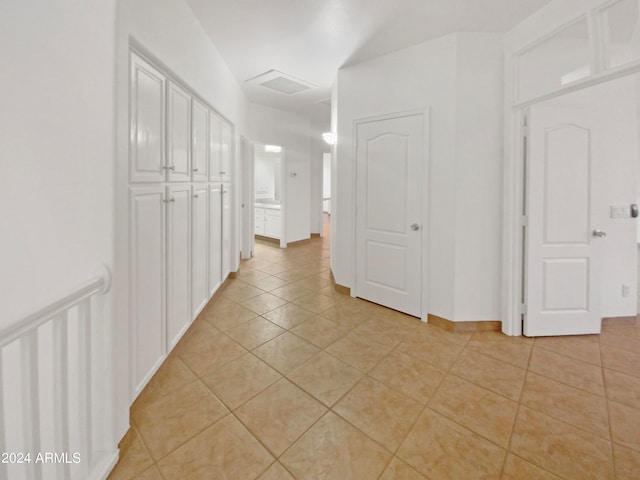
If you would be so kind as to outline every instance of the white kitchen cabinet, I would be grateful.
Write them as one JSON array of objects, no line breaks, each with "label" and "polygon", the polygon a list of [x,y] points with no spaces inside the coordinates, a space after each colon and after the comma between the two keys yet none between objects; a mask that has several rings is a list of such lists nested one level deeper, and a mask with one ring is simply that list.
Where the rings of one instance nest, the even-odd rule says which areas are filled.
[{"label": "white kitchen cabinet", "polygon": [[230,184],[223,184],[222,189],[222,275],[223,281],[227,278],[230,273],[231,263],[231,238],[232,234],[231,229],[231,200],[232,190]]},{"label": "white kitchen cabinet", "polygon": [[161,186],[131,188],[129,199],[130,231],[130,307],[131,343],[132,347],[131,358],[131,388],[135,395],[139,393],[163,359],[166,351],[165,332],[165,295],[166,283],[165,260],[166,253],[165,246],[166,231],[165,202],[165,188]]},{"label": "white kitchen cabinet", "polygon": [[190,133],[191,125],[191,96],[184,90],[172,82],[168,82],[167,117],[167,133],[168,139],[167,150],[167,163],[164,168],[167,170],[167,181],[191,181],[191,137]]},{"label": "white kitchen cabinet", "polygon": [[167,351],[170,351],[192,321],[191,304],[191,267],[190,263],[191,241],[191,185],[167,186],[167,319],[166,323],[167,335]]},{"label": "white kitchen cabinet", "polygon": [[207,183],[202,185],[194,185],[192,188],[192,239],[191,262],[192,284],[192,313],[191,318],[195,318],[205,306],[209,298],[209,281],[208,277],[209,265],[209,187]]},{"label": "white kitchen cabinet", "polygon": [[254,207],[254,231],[256,235],[260,235],[264,236],[265,212],[265,208]]},{"label": "white kitchen cabinet", "polygon": [[265,218],[264,235],[268,237],[279,239],[281,238],[282,226],[281,211],[273,209],[265,209]]},{"label": "white kitchen cabinet", "polygon": [[129,168],[131,182],[162,182],[165,177],[165,147],[165,92],[166,84],[164,76],[147,62],[133,53],[131,57],[130,109],[131,147]]},{"label": "white kitchen cabinet", "polygon": [[212,296],[222,283],[222,193],[221,184],[209,184],[209,223],[210,227],[209,246],[209,295]]},{"label": "white kitchen cabinet", "polygon": [[209,165],[209,152],[210,148],[209,141],[209,112],[208,108],[197,100],[192,99],[192,125],[191,129],[192,143],[191,155],[192,181],[197,182],[207,182],[209,177],[208,171]]}]

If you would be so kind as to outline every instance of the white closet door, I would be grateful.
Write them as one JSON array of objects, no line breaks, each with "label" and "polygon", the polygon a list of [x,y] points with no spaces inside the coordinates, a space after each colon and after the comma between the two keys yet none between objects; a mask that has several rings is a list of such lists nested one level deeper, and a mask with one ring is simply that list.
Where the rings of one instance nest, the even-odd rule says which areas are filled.
[{"label": "white closet door", "polygon": [[209,245],[209,296],[213,295],[222,283],[222,197],[221,184],[211,184],[209,187],[209,224],[210,228]]},{"label": "white closet door", "polygon": [[224,182],[229,181],[231,177],[231,167],[234,149],[233,140],[233,133],[232,126],[225,121],[222,121],[221,128],[221,141],[220,164],[220,179]]},{"label": "white closet door", "polygon": [[208,181],[209,153],[209,112],[206,106],[194,99],[192,103],[192,115],[193,119],[192,124],[192,180],[205,182]]},{"label": "white closet door", "polygon": [[231,193],[231,186],[228,184],[223,184],[222,195],[222,279],[225,280],[228,276],[230,272],[231,262]]},{"label": "white closet door", "polygon": [[167,351],[171,349],[184,332],[191,322],[191,277],[190,273],[191,229],[191,185],[186,185],[167,187],[168,212],[167,219],[167,324]]},{"label": "white closet door", "polygon": [[129,205],[131,224],[130,237],[131,265],[130,269],[131,339],[132,350],[131,361],[131,387],[135,398],[164,358],[165,350],[165,287],[166,283],[165,268],[165,194],[163,186],[131,188]]},{"label": "white closet door", "polygon": [[209,178],[211,182],[221,182],[221,177],[220,173],[221,169],[221,159],[222,141],[221,137],[222,119],[214,113],[210,111],[209,118],[209,133],[210,146],[209,169]]},{"label": "white closet door", "polygon": [[168,173],[167,178],[168,181],[191,181],[191,164],[190,160],[191,140],[190,130],[191,118],[191,96],[184,90],[173,83],[169,82],[168,91],[168,122],[167,163],[166,168]]},{"label": "white closet door", "polygon": [[208,185],[197,185],[193,187],[192,200],[192,301],[192,318],[195,318],[205,306],[209,298],[209,284],[208,280],[209,260],[209,203],[208,196],[209,190]]},{"label": "white closet door", "polygon": [[131,133],[130,172],[130,182],[160,182],[164,180],[164,138],[165,118],[164,114],[165,104],[165,78],[161,73],[137,55],[131,54],[131,81],[130,88],[131,110],[130,125]]}]

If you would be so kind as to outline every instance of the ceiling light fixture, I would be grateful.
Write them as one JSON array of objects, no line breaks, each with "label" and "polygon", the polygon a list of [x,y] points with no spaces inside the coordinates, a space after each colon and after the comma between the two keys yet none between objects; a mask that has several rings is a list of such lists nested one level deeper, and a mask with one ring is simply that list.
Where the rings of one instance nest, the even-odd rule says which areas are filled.
[{"label": "ceiling light fixture", "polygon": [[322,137],[325,142],[330,145],[335,145],[337,140],[336,135],[332,132],[326,132],[322,134]]},{"label": "ceiling light fixture", "polygon": [[270,153],[279,153],[282,151],[282,147],[281,146],[273,145],[265,145],[264,147],[264,151]]}]

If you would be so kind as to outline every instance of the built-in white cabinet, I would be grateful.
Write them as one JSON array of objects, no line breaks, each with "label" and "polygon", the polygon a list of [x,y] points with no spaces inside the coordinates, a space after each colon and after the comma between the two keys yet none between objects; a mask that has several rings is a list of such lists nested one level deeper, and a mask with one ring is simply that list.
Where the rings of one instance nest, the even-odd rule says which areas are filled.
[{"label": "built-in white cabinet", "polygon": [[232,236],[231,227],[231,186],[228,184],[223,184],[222,187],[222,275],[225,280],[230,273],[231,261],[231,234]]},{"label": "built-in white cabinet", "polygon": [[210,148],[209,139],[209,111],[207,107],[193,98],[192,103],[192,126],[191,130],[192,140],[191,160],[192,174],[192,180],[195,182],[207,182],[209,178],[208,170],[209,168],[209,152]]},{"label": "built-in white cabinet", "polygon": [[160,72],[143,59],[133,54],[131,68],[130,110],[131,146],[129,168],[131,182],[162,182],[165,178],[165,117],[164,113],[166,80]]},{"label": "built-in white cabinet", "polygon": [[129,204],[130,228],[129,234],[130,244],[130,286],[131,362],[132,388],[134,392],[139,392],[144,386],[152,373],[163,360],[166,350],[164,323],[165,315],[165,295],[166,287],[165,264],[166,252],[165,248],[166,224],[165,187],[160,186],[130,188]]},{"label": "built-in white cabinet", "polygon": [[209,184],[209,224],[210,228],[209,245],[209,296],[213,295],[223,281],[222,268],[222,188],[221,184]]},{"label": "built-in white cabinet", "polygon": [[[192,248],[191,253],[192,289],[192,318],[196,317],[206,304],[210,296],[209,283],[209,255],[210,251],[209,242],[209,188],[208,184],[201,184],[192,186]],[[220,251],[216,254],[220,257]],[[213,256],[216,252],[211,252]]]},{"label": "built-in white cabinet", "polygon": [[232,211],[231,178],[234,128],[199,99],[136,53],[132,53],[130,94],[131,104],[131,126],[129,172],[129,222],[131,342],[131,382],[133,398],[137,395],[229,274],[231,265]]},{"label": "built-in white cabinet", "polygon": [[191,245],[191,185],[167,186],[167,256],[167,352],[171,349],[182,335],[192,320],[191,301],[191,265],[190,261]]},{"label": "built-in white cabinet", "polygon": [[259,207],[255,206],[255,234],[277,239],[280,239],[282,235],[282,217],[280,209],[265,207]]},{"label": "built-in white cabinet", "polygon": [[167,171],[167,181],[191,181],[191,163],[190,159],[191,147],[191,96],[183,89],[172,82],[168,82],[167,107],[167,121],[168,125],[167,132],[168,141],[167,144],[167,165],[164,166]]}]

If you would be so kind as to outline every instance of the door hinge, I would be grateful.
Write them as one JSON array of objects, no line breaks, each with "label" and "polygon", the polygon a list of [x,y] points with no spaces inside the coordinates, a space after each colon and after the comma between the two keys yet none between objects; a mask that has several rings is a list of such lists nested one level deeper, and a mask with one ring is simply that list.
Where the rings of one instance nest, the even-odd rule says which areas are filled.
[{"label": "door hinge", "polygon": [[528,226],[528,216],[526,215],[522,215],[521,218],[521,225],[524,226]]},{"label": "door hinge", "polygon": [[522,315],[526,315],[527,313],[527,305],[523,303],[520,306],[520,312]]}]

